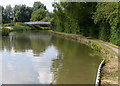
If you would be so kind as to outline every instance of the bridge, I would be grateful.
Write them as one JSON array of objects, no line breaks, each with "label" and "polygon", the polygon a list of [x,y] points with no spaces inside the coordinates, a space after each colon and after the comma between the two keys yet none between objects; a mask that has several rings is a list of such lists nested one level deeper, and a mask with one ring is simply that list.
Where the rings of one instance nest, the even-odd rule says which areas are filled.
[{"label": "bridge", "polygon": [[25,24],[38,25],[51,25],[51,22],[24,22]]}]

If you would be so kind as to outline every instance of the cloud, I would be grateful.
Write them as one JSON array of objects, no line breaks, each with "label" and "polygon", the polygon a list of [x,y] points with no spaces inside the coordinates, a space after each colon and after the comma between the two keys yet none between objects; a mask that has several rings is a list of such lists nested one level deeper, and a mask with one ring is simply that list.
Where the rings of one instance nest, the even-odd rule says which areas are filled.
[{"label": "cloud", "polygon": [[4,6],[5,7],[7,5],[12,5],[10,6],[14,7],[14,5],[19,4],[26,4],[28,6],[33,6],[33,4],[35,1],[39,1],[44,4],[45,4],[48,10],[51,11],[53,10],[52,4],[54,0],[1,0],[0,3],[1,1],[0,5]]}]

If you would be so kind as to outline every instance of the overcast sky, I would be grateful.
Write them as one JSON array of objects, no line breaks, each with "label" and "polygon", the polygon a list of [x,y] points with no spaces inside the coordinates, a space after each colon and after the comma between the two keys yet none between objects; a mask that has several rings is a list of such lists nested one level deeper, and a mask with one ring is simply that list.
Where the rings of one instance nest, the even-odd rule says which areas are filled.
[{"label": "overcast sky", "polygon": [[0,5],[1,5],[5,7],[5,6],[10,4],[12,7],[17,4],[26,4],[27,6],[31,6],[32,7],[34,2],[37,1],[39,1],[45,5],[46,5],[47,9],[51,12],[53,10],[52,3],[55,1],[53,0],[0,0]]}]

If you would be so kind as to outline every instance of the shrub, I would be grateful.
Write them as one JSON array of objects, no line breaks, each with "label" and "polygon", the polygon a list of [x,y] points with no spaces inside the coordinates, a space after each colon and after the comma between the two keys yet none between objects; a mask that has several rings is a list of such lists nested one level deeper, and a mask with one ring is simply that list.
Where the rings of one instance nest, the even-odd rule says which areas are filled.
[{"label": "shrub", "polygon": [[10,29],[6,28],[2,28],[2,36],[8,36],[10,31]]}]

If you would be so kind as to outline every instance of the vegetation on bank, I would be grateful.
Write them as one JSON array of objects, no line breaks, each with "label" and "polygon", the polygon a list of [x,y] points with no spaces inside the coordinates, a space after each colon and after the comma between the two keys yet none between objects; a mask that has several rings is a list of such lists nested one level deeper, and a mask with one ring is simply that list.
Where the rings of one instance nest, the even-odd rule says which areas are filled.
[{"label": "vegetation on bank", "polygon": [[11,31],[7,28],[2,28],[2,30],[0,32],[2,35],[3,36],[8,36],[10,32]]},{"label": "vegetation on bank", "polygon": [[[31,7],[29,7],[25,5],[16,5],[13,7],[12,8],[9,4],[5,9],[3,6],[0,6],[0,7],[2,10],[2,18],[3,24],[10,23],[21,22],[38,21],[42,21],[48,22],[46,21],[52,22],[52,27],[54,31],[56,31],[68,33],[72,33],[82,35],[86,37],[90,37],[99,39],[105,41],[110,42],[117,45],[120,45],[120,39],[118,38],[120,35],[120,30],[119,25],[120,25],[119,21],[119,17],[118,12],[120,11],[119,7],[120,2],[64,2],[56,3],[56,1],[53,5],[54,8],[53,13],[49,12],[46,7],[45,5],[40,2],[34,2],[33,6]],[[22,28],[21,26],[20,28]],[[27,27],[26,29],[28,29]]]},{"label": "vegetation on bank", "polygon": [[18,31],[33,30],[47,30],[51,29],[50,26],[45,27],[47,26],[33,25],[26,24],[23,22],[28,22],[32,21],[37,22],[35,21],[44,22],[51,22],[53,19],[53,14],[47,10],[46,6],[40,2],[38,1],[36,2],[34,2],[33,7],[31,7],[24,5],[16,5],[13,7],[10,6],[12,5],[7,5],[6,7],[0,6],[0,8],[2,12],[2,24],[3,22],[2,29],[2,36],[6,36],[10,33],[9,32],[14,31]]},{"label": "vegetation on bank", "polygon": [[88,37],[96,38],[105,41],[110,42],[117,45],[120,45],[120,39],[118,38],[120,34],[119,21],[118,12],[120,9],[118,9],[118,7],[120,3],[116,2],[62,2],[58,3],[54,3],[53,5],[54,9],[54,13],[53,30],[56,31],[68,33],[72,33],[82,35]]},{"label": "vegetation on bank", "polygon": [[33,30],[49,30],[52,28],[50,26],[46,27],[38,25],[31,25],[19,22],[15,22],[17,23],[13,23],[3,24],[2,29],[2,36],[8,36],[11,31],[20,31]]},{"label": "vegetation on bank", "polygon": [[[70,34],[61,32],[50,31],[51,33],[59,35],[63,37],[78,41],[79,42],[80,42],[89,46],[95,50],[101,53],[102,53],[103,57],[104,60],[105,58],[107,62],[107,59],[115,57],[117,58],[118,56],[118,54],[110,48],[104,45],[105,44],[110,45],[111,46],[110,44],[105,42],[101,40],[90,38],[85,37],[81,35],[72,34],[68,33]],[[119,46],[116,46],[112,44],[112,45],[113,46],[117,47],[118,50],[118,47]],[[111,55],[108,55],[109,54]]]}]

